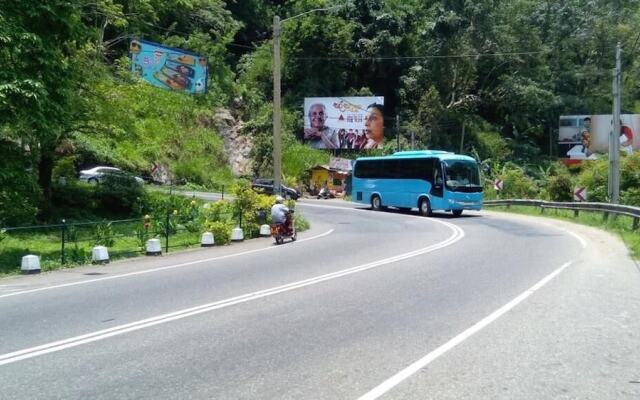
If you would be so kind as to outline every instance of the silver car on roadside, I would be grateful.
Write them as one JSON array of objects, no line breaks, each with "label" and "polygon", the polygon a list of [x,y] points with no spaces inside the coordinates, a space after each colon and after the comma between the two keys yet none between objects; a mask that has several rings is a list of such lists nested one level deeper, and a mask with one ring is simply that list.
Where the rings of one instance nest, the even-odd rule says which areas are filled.
[{"label": "silver car on roadside", "polygon": [[97,166],[90,169],[85,170],[81,170],[79,175],[79,179],[90,184],[96,184],[101,183],[105,176],[110,175],[125,175],[133,177],[139,184],[143,184],[144,180],[140,177],[136,176],[133,176],[126,172],[120,169],[115,167],[103,166]]}]

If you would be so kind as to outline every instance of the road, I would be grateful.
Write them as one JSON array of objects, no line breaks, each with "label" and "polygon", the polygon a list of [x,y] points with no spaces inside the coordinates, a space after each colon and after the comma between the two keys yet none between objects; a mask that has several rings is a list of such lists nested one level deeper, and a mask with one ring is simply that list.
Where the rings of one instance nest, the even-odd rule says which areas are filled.
[{"label": "road", "polygon": [[640,399],[640,357],[636,354],[640,336],[640,272],[618,239],[594,229],[556,221],[488,212],[472,213],[456,219],[442,213],[431,219],[400,212],[377,212],[351,207],[339,201],[301,201],[298,206],[313,228],[300,234],[298,242],[275,246],[269,237],[218,248],[201,249],[155,258],[144,258],[33,276],[14,277],[0,282],[0,399],[541,399]]}]

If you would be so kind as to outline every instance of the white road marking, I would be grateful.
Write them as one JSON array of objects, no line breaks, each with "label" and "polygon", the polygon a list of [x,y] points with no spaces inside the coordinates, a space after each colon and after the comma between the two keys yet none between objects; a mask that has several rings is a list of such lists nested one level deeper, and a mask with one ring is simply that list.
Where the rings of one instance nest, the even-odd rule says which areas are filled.
[{"label": "white road marking", "polygon": [[358,400],[372,400],[377,399],[426,366],[490,324],[512,309],[536,291],[545,285],[573,263],[572,261],[566,263],[551,273],[527,290],[477,323],[426,355],[399,372],[359,398]]},{"label": "white road marking", "polygon": [[[79,281],[56,285],[47,286],[33,289],[26,290],[0,295],[0,298],[8,297],[43,291],[48,290],[66,287],[75,286],[103,281],[128,277],[179,268],[202,263],[230,258],[263,251],[271,250],[283,247],[277,246],[268,247],[257,249],[221,256],[197,260],[189,262],[138,271],[122,274],[98,278]],[[326,236],[332,233],[335,229],[331,229],[326,232],[312,237],[297,240],[298,243],[316,239]]]},{"label": "white road marking", "polygon": [[413,251],[376,261],[335,272],[263,290],[242,295],[219,301],[181,310],[134,322],[42,345],[0,355],[0,366],[46,354],[59,351],[145,328],[169,322],[247,302],[290,291],[361,272],[431,252],[450,245],[464,238],[464,231],[455,225],[443,221],[431,220],[446,226],[452,230],[453,234],[444,241]]}]

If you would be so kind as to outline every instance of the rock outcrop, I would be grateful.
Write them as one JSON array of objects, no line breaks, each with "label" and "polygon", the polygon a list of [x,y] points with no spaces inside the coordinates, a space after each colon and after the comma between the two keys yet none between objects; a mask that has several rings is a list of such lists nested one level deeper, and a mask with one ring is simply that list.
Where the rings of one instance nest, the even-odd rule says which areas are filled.
[{"label": "rock outcrop", "polygon": [[232,172],[235,176],[250,175],[251,173],[252,162],[250,155],[253,145],[252,138],[242,133],[243,122],[236,119],[228,109],[221,108],[216,110],[212,122],[214,127],[219,133],[223,140],[225,152],[228,158],[230,167]]}]

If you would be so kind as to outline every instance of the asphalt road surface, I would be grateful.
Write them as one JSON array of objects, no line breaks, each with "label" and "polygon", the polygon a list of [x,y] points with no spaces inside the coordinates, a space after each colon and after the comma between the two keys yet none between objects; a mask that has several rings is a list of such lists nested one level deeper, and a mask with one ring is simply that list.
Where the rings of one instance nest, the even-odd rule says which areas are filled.
[{"label": "asphalt road surface", "polygon": [[302,200],[298,210],[312,223],[312,230],[300,233],[297,242],[276,246],[270,238],[167,255],[0,280],[0,399],[533,399],[640,399],[640,272],[619,240],[599,230],[556,221],[488,212],[468,213],[457,219],[441,213],[430,219],[399,212],[376,212],[335,201]]}]

